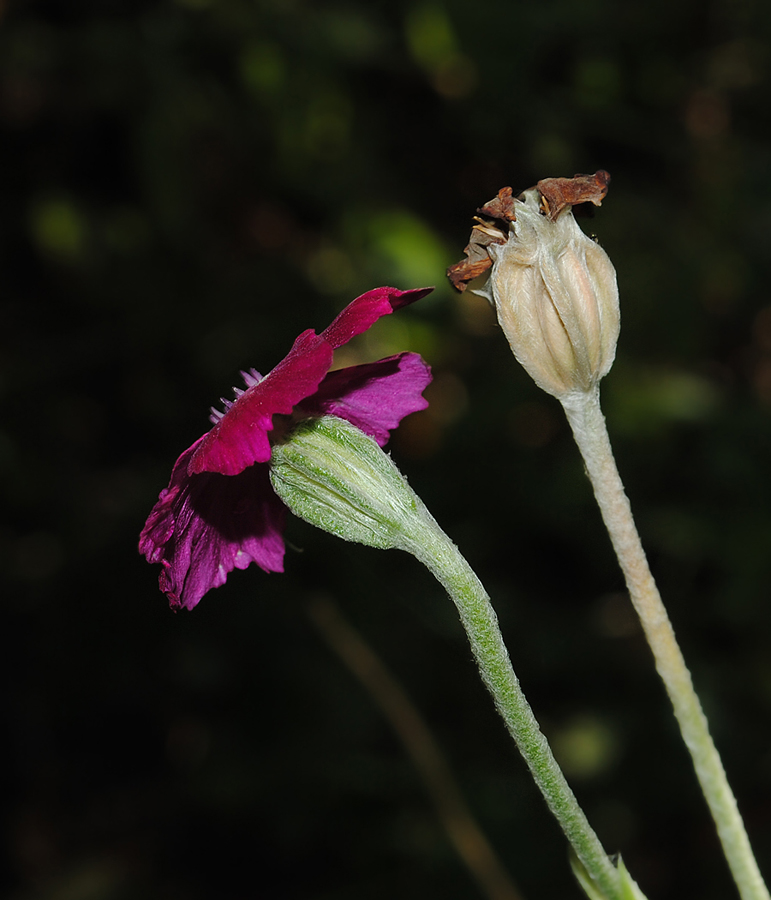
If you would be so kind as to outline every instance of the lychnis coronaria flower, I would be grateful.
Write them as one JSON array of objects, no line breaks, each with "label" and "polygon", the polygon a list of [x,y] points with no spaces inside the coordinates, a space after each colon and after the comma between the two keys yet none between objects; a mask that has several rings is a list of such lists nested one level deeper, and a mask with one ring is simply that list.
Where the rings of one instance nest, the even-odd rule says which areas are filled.
[{"label": "lychnis coronaria flower", "polygon": [[213,428],[182,453],[173,468],[169,486],[163,490],[142,531],[138,548],[150,563],[162,563],[159,584],[173,608],[193,608],[209,589],[222,585],[233,568],[244,569],[253,562],[267,572],[283,572],[285,507],[273,490],[269,476],[272,443],[282,438],[301,420],[330,415],[345,419],[383,445],[404,416],[428,406],[422,394],[431,379],[430,369],[419,355],[407,352],[371,363],[330,371],[334,350],[368,329],[378,319],[425,296],[431,289],[403,291],[383,286],[356,298],[320,335],[309,329],[298,337],[287,356],[264,378],[253,370],[243,374],[246,389],[235,389],[235,401],[224,401],[225,411],[212,410]]}]

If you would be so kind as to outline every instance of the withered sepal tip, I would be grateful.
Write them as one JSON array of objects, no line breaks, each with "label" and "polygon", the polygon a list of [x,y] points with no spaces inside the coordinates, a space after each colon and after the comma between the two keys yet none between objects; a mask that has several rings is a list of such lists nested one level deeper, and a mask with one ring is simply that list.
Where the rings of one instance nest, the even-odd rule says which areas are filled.
[{"label": "withered sepal tip", "polygon": [[[491,244],[501,244],[507,242],[510,223],[516,221],[516,207],[520,200],[514,197],[512,187],[502,187],[493,199],[477,209],[475,217],[477,224],[473,226],[469,242],[464,250],[465,258],[448,268],[447,275],[454,288],[460,292],[464,291],[470,282],[491,268],[492,260],[487,250]],[[592,175],[578,174],[571,178],[557,177],[542,179],[534,187],[541,194],[543,214],[554,222],[565,208],[588,202],[600,206],[607,193],[611,175],[606,170],[599,170]]]}]

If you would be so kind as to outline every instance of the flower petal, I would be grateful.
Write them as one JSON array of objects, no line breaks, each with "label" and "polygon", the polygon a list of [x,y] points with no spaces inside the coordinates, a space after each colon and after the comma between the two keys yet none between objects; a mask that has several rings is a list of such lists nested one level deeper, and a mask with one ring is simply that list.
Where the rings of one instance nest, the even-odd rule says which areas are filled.
[{"label": "flower petal", "polygon": [[329,373],[322,382],[317,392],[299,405],[300,412],[314,416],[333,415],[345,419],[373,438],[382,446],[388,441],[391,432],[407,414],[426,408],[429,404],[421,394],[432,380],[430,367],[416,353],[403,353],[377,362],[342,369]]},{"label": "flower petal", "polygon": [[335,349],[345,344],[355,336],[364,332],[381,317],[420,299],[432,291],[434,287],[404,291],[389,287],[380,287],[358,297],[347,306],[321,335]]},{"label": "flower petal", "polygon": [[244,569],[253,562],[268,572],[282,572],[284,551],[283,531],[286,509],[272,489],[267,465],[253,465],[237,476],[229,477],[215,473],[188,475],[189,462],[202,443],[203,437],[181,455],[174,467],[169,486],[162,492],[141,533],[139,549],[151,563],[163,563],[158,585],[168,597],[172,607],[192,609],[209,589],[220,586],[234,568]]},{"label": "flower petal", "polygon": [[273,415],[278,414],[291,414],[295,405],[315,391],[332,363],[332,349],[325,339],[309,329],[298,337],[289,353],[265,378],[249,387],[234,401],[225,414],[204,438],[189,460],[190,475],[210,472],[230,476],[238,475],[254,463],[267,462],[270,458],[270,446],[268,436],[273,427]]},{"label": "flower petal", "polygon": [[160,495],[141,533],[139,548],[149,562],[163,564],[159,582],[174,608],[192,609],[209,589],[222,585],[233,568],[246,568],[252,561],[267,571],[283,571],[285,506],[274,492],[269,480],[270,436],[276,415],[331,413],[347,419],[383,444],[404,416],[427,405],[420,394],[431,378],[429,369],[417,355],[407,353],[366,366],[355,367],[327,375],[335,349],[367,329],[382,316],[424,297],[432,288],[402,292],[394,288],[378,288],[354,300],[320,336],[310,329],[298,337],[288,355],[264,379],[254,370],[243,374],[247,390],[237,389],[235,401],[224,401],[225,411],[213,410],[213,428],[180,456],[174,467],[169,485]]}]

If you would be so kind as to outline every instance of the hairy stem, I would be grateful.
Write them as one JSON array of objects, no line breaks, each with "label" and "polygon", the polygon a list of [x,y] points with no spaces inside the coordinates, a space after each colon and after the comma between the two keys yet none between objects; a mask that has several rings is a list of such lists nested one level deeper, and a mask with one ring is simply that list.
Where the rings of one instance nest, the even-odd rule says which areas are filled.
[{"label": "hairy stem", "polygon": [[390,671],[329,598],[317,595],[308,606],[309,616],[331,648],[361,683],[383,712],[401,741],[425,784],[434,804],[438,817],[455,849],[484,894],[491,900],[523,900],[521,896],[475,819],[464,799],[442,751],[416,707]]},{"label": "hairy stem", "polygon": [[537,785],[579,859],[605,898],[617,900],[627,896],[619,871],[607,855],[561,771],[525,697],[513,669],[499,627],[496,615],[485,589],[457,548],[431,518],[422,536],[403,548],[414,554],[434,575],[443,586],[457,607],[482,677],[508,730],[518,747]]},{"label": "hairy stem", "polygon": [[590,393],[577,395],[562,403],[582,455],[604,521],[623,572],[631,599],[654,655],[656,666],[668,693],[685,742],[692,757],[695,770],[715,822],[728,863],[743,900],[769,900],[769,894],[762,878],[719,755],[709,732],[708,724],[647,561],[634,521],[630,505],[616,466],[599,400],[599,389]]},{"label": "hairy stem", "polygon": [[341,538],[384,549],[401,549],[412,554],[433,573],[455,603],[485,684],[541,791],[567,837],[587,876],[581,881],[585,888],[589,883],[607,900],[642,900],[642,896],[623,868],[610,861],[569,787],[526,700],[515,675],[490,600],[478,578],[392,462],[374,440],[343,420],[330,416],[312,420],[296,430],[287,442],[273,447],[270,480],[277,494],[293,513]]}]

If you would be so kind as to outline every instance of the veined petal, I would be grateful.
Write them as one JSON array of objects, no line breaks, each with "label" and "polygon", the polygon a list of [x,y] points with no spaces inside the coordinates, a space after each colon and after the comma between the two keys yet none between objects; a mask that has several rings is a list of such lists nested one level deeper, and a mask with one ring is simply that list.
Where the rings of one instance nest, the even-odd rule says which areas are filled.
[{"label": "veined petal", "polygon": [[371,326],[377,319],[428,294],[431,289],[404,291],[381,287],[354,300],[320,336],[310,329],[298,337],[289,353],[264,379],[256,370],[242,372],[246,389],[235,389],[235,401],[223,400],[224,410],[212,410],[213,428],[180,456],[174,467],[169,485],[160,495],[141,533],[139,548],[149,562],[163,565],[159,585],[175,607],[193,608],[207,591],[224,583],[230,571],[255,563],[266,571],[283,571],[284,542],[282,538],[286,509],[269,484],[269,466],[274,416],[332,415],[349,420],[382,444],[404,416],[428,405],[420,394],[430,380],[430,370],[416,354],[406,354],[328,375],[335,349]]},{"label": "veined petal", "polygon": [[309,329],[298,337],[288,355],[265,377],[248,388],[234,401],[225,414],[204,437],[190,459],[189,468],[190,475],[208,472],[231,476],[237,475],[253,464],[268,461],[271,454],[268,433],[272,430],[274,414],[291,414],[295,405],[315,391],[332,363],[332,347],[324,338]]},{"label": "veined petal", "polygon": [[430,368],[418,354],[406,352],[401,354],[372,363],[341,369],[328,374],[315,394],[299,405],[299,411],[313,416],[332,415],[345,419],[373,438],[382,446],[388,441],[391,432],[406,415],[428,407],[428,401],[421,395],[432,379]]},{"label": "veined petal", "polygon": [[389,287],[381,287],[365,293],[354,300],[342,311],[321,335],[335,350],[372,326],[379,318],[418,300],[432,291],[434,287],[404,291]]},{"label": "veined petal", "polygon": [[224,583],[229,572],[255,563],[267,572],[282,572],[284,551],[283,531],[286,509],[270,486],[268,466],[252,465],[237,476],[229,477],[216,473],[188,474],[190,460],[202,444],[203,437],[181,455],[174,467],[169,485],[161,494],[140,536],[139,549],[151,563],[162,563],[163,569],[159,578],[160,589],[168,596],[172,608],[194,608],[207,591]]}]

